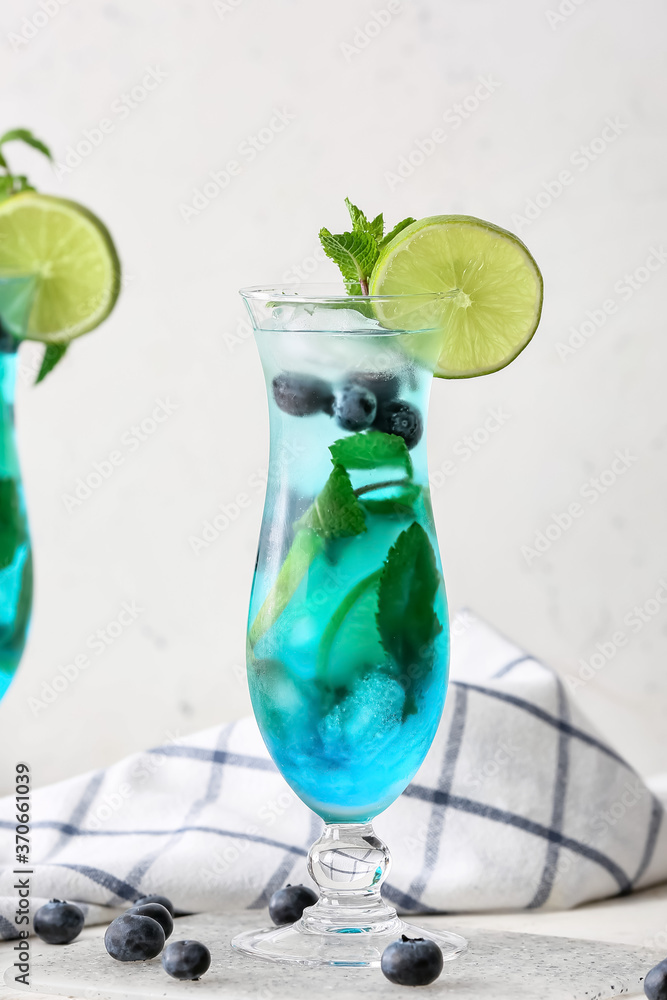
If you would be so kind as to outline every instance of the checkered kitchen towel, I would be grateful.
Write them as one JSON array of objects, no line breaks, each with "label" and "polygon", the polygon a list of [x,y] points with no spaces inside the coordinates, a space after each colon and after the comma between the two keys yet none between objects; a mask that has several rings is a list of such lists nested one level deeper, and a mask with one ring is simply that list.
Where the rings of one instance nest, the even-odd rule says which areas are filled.
[{"label": "checkered kitchen towel", "polygon": [[[623,893],[667,879],[667,828],[661,803],[626,762],[591,729],[554,672],[467,613],[454,621],[451,687],[440,729],[425,763],[399,800],[375,821],[376,831],[390,846],[395,861],[384,893],[403,912],[460,911],[572,907],[581,902]],[[113,766],[42,789],[32,798],[32,907],[53,896],[86,903],[87,922],[106,920],[144,893],[167,894],[181,911],[264,907],[276,887],[308,879],[305,864],[308,848],[318,835],[322,823],[291,792],[269,759],[253,719],[247,718],[129,757]],[[14,806],[11,798],[0,803],[0,936],[15,935]]]}]

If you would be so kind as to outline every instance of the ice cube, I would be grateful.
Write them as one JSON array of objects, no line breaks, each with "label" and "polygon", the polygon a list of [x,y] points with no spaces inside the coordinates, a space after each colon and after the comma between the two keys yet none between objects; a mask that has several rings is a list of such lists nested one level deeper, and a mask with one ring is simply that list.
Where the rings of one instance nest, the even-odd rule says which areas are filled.
[{"label": "ice cube", "polygon": [[358,682],[349,696],[335,706],[320,723],[318,729],[327,755],[332,757],[363,754],[370,758],[376,756],[393,737],[402,722],[405,693],[398,681],[379,671],[374,671]]},{"label": "ice cube", "polygon": [[290,303],[274,305],[270,315],[262,325],[267,329],[301,332],[307,331],[318,332],[348,332],[383,329],[376,319],[365,316],[356,309],[336,308],[310,303]]}]

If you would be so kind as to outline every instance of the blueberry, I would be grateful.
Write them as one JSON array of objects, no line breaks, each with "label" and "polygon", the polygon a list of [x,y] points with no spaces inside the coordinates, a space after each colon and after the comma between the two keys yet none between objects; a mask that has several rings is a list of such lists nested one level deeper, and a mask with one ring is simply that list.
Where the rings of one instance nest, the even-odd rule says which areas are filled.
[{"label": "blueberry", "polygon": [[644,992],[649,1000],[667,1000],[667,959],[665,959],[649,971],[644,982]]},{"label": "blueberry", "polygon": [[337,423],[344,429],[350,431],[360,431],[370,427],[375,419],[377,411],[377,398],[371,390],[361,385],[347,383],[336,395],[333,410]]},{"label": "blueberry", "polygon": [[208,948],[200,942],[193,940],[182,940],[172,942],[166,946],[161,959],[162,966],[171,977],[181,980],[197,980],[207,971],[211,963],[211,956]]},{"label": "blueberry", "polygon": [[311,889],[302,885],[293,886],[289,885],[274,892],[269,903],[269,914],[273,922],[278,925],[290,924],[300,919],[305,909],[317,902],[319,896]]},{"label": "blueberry", "polygon": [[51,944],[68,944],[78,936],[84,924],[84,914],[78,906],[64,901],[54,899],[40,907],[36,912],[34,918],[34,933],[45,942]]},{"label": "blueberry", "polygon": [[150,917],[158,922],[164,931],[165,939],[169,938],[173,930],[173,921],[172,916],[167,908],[161,904],[154,902],[135,905],[126,912]]},{"label": "blueberry", "polygon": [[305,416],[324,411],[331,413],[333,402],[333,394],[329,385],[324,381],[316,377],[291,373],[282,373],[274,378],[272,383],[273,395],[277,406],[286,413],[296,416]]},{"label": "blueberry", "polygon": [[174,914],[174,906],[170,899],[165,896],[157,894],[153,894],[144,896],[138,899],[133,903],[133,907],[135,907],[149,903],[158,903],[165,907],[173,918]]},{"label": "blueberry", "polygon": [[374,425],[376,429],[402,437],[409,449],[413,448],[421,439],[423,431],[423,424],[421,416],[415,407],[404,401],[396,400],[385,403],[379,406]]},{"label": "blueberry", "polygon": [[355,373],[349,376],[349,381],[355,384],[363,386],[373,392],[377,399],[378,403],[386,402],[395,398],[398,394],[400,386],[400,382],[398,377],[390,372],[383,371],[381,372],[363,372]]},{"label": "blueberry", "polygon": [[392,943],[384,951],[381,958],[381,969],[386,978],[394,984],[404,986],[425,986],[435,981],[443,970],[443,958],[441,950],[434,941],[421,938],[411,939],[403,935],[401,940]]},{"label": "blueberry", "polygon": [[123,962],[145,961],[156,957],[163,949],[165,942],[165,935],[162,927],[157,921],[150,917],[134,913],[126,913],[113,920],[107,928],[104,939],[106,950],[114,959]]}]

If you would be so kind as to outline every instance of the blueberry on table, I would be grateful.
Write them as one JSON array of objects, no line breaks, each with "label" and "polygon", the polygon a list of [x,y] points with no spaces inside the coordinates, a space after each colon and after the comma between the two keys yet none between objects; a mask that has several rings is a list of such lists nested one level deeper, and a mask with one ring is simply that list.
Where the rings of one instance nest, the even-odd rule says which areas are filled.
[{"label": "blueberry on table", "polygon": [[282,373],[274,377],[272,384],[273,396],[278,407],[283,411],[294,416],[306,416],[321,412],[331,413],[334,398],[330,386],[324,381],[316,377],[292,373]]},{"label": "blueberry on table", "polygon": [[166,939],[170,936],[173,931],[173,918],[169,911],[164,905],[154,902],[132,906],[126,913],[137,914],[150,917],[158,922],[162,928]]},{"label": "blueberry on table", "polygon": [[349,376],[349,381],[362,386],[372,391],[379,403],[386,402],[394,399],[398,394],[400,386],[399,378],[391,372],[379,371],[381,372],[364,372],[354,373]]},{"label": "blueberry on table", "polygon": [[165,942],[165,936],[162,926],[151,917],[133,913],[126,913],[113,920],[106,930],[104,941],[107,952],[116,960],[123,962],[145,961],[156,957],[163,949]]},{"label": "blueberry on table", "polygon": [[149,903],[158,903],[165,907],[173,918],[174,914],[174,906],[170,899],[165,896],[157,894],[152,894],[141,897],[133,903],[133,907],[135,907]]},{"label": "blueberry on table", "polygon": [[191,940],[173,941],[167,945],[162,955],[161,962],[164,969],[171,977],[181,980],[197,980],[207,971],[211,963],[211,957],[209,949],[199,941]]},{"label": "blueberry on table", "polygon": [[434,941],[421,938],[411,939],[403,935],[401,939],[389,945],[381,956],[381,969],[386,978],[394,984],[404,986],[425,986],[435,981],[443,970],[443,958],[441,950]]},{"label": "blueberry on table", "polygon": [[35,934],[45,942],[51,944],[68,944],[78,936],[84,924],[84,914],[78,906],[64,901],[54,899],[40,907],[35,914],[33,924]]},{"label": "blueberry on table", "polygon": [[406,401],[396,400],[379,405],[374,425],[376,429],[388,433],[394,434],[403,438],[408,449],[412,449],[421,439],[423,431],[423,424],[421,416],[417,409]]},{"label": "blueberry on table", "polygon": [[667,959],[665,959],[649,971],[644,981],[644,992],[649,1000],[667,1000]]},{"label": "blueberry on table", "polygon": [[351,431],[360,431],[370,427],[375,419],[377,411],[377,399],[373,392],[364,386],[348,383],[336,393],[333,409],[333,414],[337,422],[343,429]]},{"label": "blueberry on table", "polygon": [[279,925],[290,924],[300,919],[305,909],[317,902],[319,896],[311,889],[302,885],[289,885],[274,892],[269,903],[269,914],[273,923]]}]

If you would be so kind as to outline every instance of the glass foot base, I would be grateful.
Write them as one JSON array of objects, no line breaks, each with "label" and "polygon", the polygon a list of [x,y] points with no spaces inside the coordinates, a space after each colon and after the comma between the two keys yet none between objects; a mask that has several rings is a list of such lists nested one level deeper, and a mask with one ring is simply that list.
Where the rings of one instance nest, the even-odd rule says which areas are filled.
[{"label": "glass foot base", "polygon": [[467,941],[458,935],[447,931],[421,928],[398,917],[396,910],[382,898],[380,889],[390,867],[389,852],[383,842],[378,839],[370,824],[327,824],[320,838],[310,850],[308,864],[310,875],[321,890],[318,901],[304,910],[302,917],[293,924],[241,933],[232,940],[232,946],[241,952],[273,962],[292,963],[306,966],[379,967],[382,954],[386,947],[404,934],[412,938],[430,938],[440,946],[445,961],[452,960],[467,949]]},{"label": "glass foot base", "polygon": [[444,962],[454,959],[467,949],[467,941],[457,934],[432,928],[426,929],[407,922],[397,916],[376,930],[356,928],[318,932],[307,929],[301,920],[292,925],[245,932],[235,937],[231,942],[234,948],[249,955],[275,962],[290,963],[305,966],[328,966],[378,968],[384,948],[404,934],[410,938],[423,937],[436,941],[443,953]]}]

